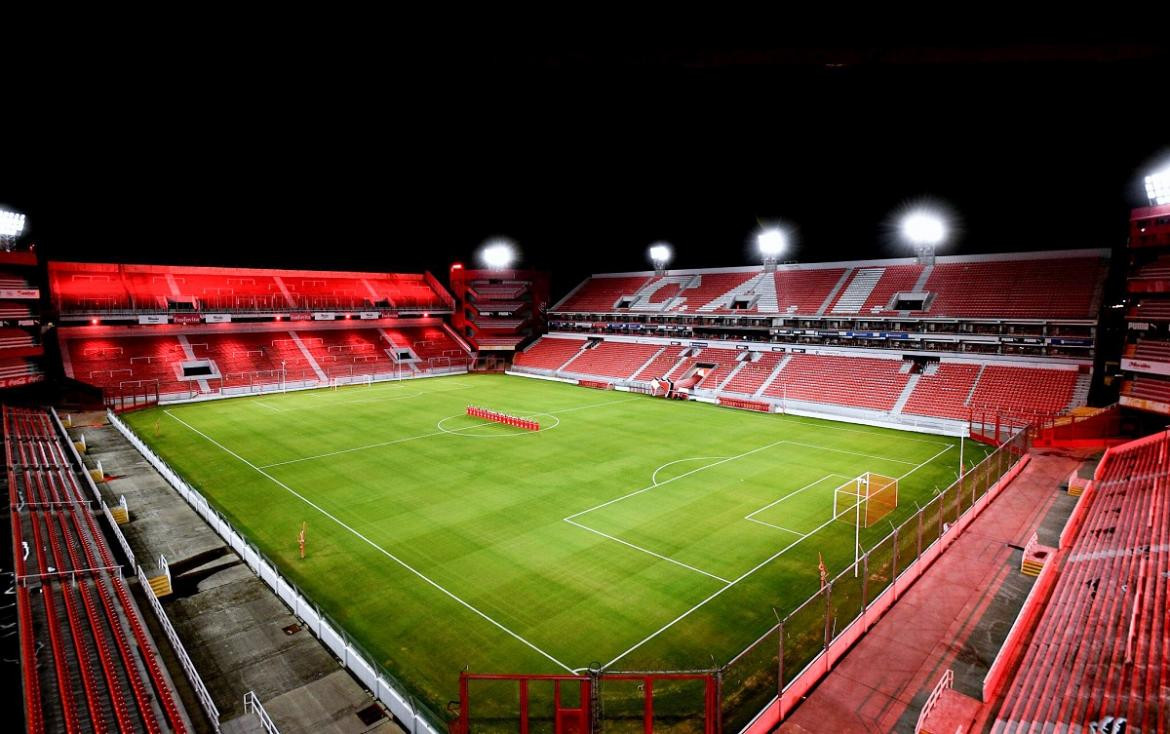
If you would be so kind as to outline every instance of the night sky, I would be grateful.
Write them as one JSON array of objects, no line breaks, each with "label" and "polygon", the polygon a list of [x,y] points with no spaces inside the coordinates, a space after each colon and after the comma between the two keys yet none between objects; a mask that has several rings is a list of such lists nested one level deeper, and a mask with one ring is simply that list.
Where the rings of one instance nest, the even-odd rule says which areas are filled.
[{"label": "night sky", "polygon": [[1164,43],[1131,41],[958,46],[770,47],[709,46],[510,49],[410,49],[389,55],[326,58],[312,50],[218,65],[182,54],[159,65],[140,55],[111,53],[99,65],[79,67],[28,92],[19,115],[7,114],[8,138],[22,141],[0,181],[0,202],[28,213],[31,238],[45,257],[105,261],[416,271],[430,269],[442,278],[450,261],[469,261],[484,238],[503,234],[518,241],[525,266],[551,269],[557,295],[588,273],[646,268],[645,248],[656,239],[673,243],[676,267],[729,266],[758,261],[748,244],[758,222],[780,220],[795,226],[797,261],[904,255],[891,236],[890,219],[899,208],[925,197],[947,202],[959,217],[960,232],[949,253],[1122,246],[1129,208],[1144,204],[1140,176],[1170,152],[1164,112],[1168,54]]}]

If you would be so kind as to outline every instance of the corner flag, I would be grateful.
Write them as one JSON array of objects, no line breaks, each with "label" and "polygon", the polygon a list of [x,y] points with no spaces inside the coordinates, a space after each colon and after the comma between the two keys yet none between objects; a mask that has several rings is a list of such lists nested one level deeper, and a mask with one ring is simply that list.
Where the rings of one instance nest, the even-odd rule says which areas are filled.
[{"label": "corner flag", "polygon": [[820,552],[818,552],[818,568],[820,577],[821,589],[823,590],[828,584],[827,569],[823,561],[823,558]]},{"label": "corner flag", "polygon": [[305,558],[305,552],[306,536],[307,522],[302,522],[302,526],[298,535],[298,542],[301,560]]}]

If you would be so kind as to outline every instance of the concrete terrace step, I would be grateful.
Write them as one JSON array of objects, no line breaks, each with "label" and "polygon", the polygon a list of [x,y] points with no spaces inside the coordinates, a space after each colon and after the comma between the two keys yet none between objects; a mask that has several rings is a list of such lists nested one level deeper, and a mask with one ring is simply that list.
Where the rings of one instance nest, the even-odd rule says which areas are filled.
[{"label": "concrete terrace step", "polygon": [[885,272],[885,268],[864,268],[860,269],[832,308],[831,313],[858,313],[867,300]]}]

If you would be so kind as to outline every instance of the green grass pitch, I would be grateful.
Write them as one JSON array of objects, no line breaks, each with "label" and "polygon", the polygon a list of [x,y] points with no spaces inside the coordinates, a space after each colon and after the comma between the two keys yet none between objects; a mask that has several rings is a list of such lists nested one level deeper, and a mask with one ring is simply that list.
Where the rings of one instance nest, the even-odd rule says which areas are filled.
[{"label": "green grass pitch", "polygon": [[[959,439],[787,416],[768,415],[508,376],[470,375],[181,405],[129,413],[126,422],[384,666],[438,711],[457,696],[458,672],[562,672],[599,663],[617,670],[705,668],[724,663],[818,588],[818,551],[833,575],[848,567],[854,558],[852,525],[832,519],[833,488],[867,471],[900,477],[900,506],[888,519],[897,524],[957,477]],[[534,433],[466,417],[467,404],[539,419],[543,429]],[[869,548],[892,530],[888,521],[860,532],[861,546]],[[297,536],[302,520],[308,523],[307,558],[298,558]],[[986,447],[966,442],[967,465],[987,455]]]}]

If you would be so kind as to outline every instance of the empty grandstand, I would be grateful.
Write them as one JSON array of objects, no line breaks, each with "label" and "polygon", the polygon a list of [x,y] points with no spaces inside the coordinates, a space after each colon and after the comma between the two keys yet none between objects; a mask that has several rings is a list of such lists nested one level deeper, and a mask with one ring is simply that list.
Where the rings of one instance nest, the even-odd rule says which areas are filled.
[{"label": "empty grandstand", "polygon": [[12,500],[11,525],[16,563],[15,591],[20,623],[20,644],[28,731],[191,731],[191,726],[134,601],[92,509],[92,500],[83,490],[53,424],[45,412],[3,408],[3,424],[9,490]]},{"label": "empty grandstand", "polygon": [[1066,731],[1125,731],[1158,732],[1167,730],[1170,698],[1170,621],[1167,591],[1170,587],[1170,470],[1168,454],[1170,435],[1163,432],[1108,450],[1081,498],[1077,513],[1065,531],[1057,576],[1046,599],[1042,594],[1033,603],[1044,608],[1030,640],[1021,646],[1018,668],[994,720],[993,732],[1010,733],[1043,730]]}]

